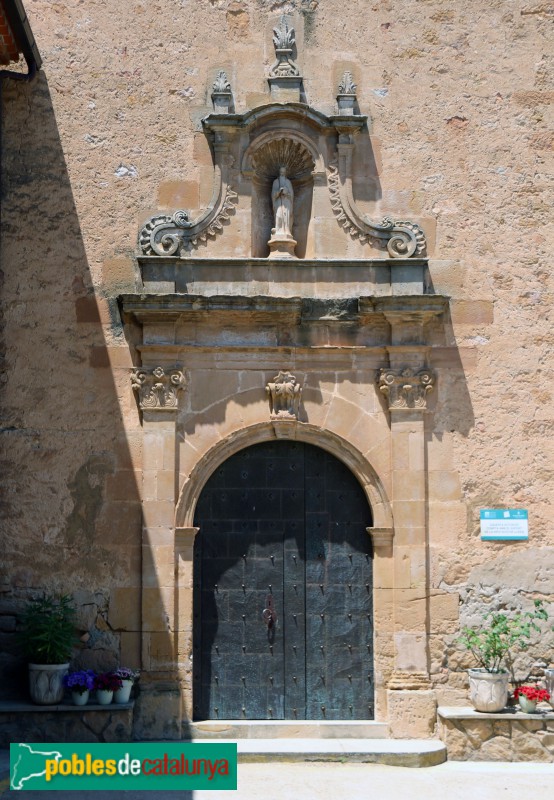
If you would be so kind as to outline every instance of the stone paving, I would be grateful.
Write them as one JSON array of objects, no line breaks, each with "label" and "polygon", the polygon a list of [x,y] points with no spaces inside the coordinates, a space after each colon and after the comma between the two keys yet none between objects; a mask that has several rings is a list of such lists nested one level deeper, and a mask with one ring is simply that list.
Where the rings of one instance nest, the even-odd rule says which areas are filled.
[{"label": "stone paving", "polygon": [[[474,763],[448,762],[438,766],[416,769],[368,764],[307,763],[239,764],[239,785],[236,792],[201,791],[189,792],[49,792],[49,800],[165,800],[313,800],[330,797],[336,800],[370,800],[384,798],[388,800],[437,800],[446,796],[450,800],[528,800],[550,800],[554,795],[554,764],[490,762]],[[0,799],[8,800],[9,794],[7,774],[8,751],[0,751]],[[22,800],[37,796],[36,792],[21,791],[18,796]]]}]

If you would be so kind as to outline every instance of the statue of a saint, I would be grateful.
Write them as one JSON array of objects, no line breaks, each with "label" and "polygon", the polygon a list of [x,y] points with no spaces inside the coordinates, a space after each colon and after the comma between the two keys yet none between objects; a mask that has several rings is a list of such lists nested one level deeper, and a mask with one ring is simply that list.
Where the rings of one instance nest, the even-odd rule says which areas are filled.
[{"label": "statue of a saint", "polygon": [[286,176],[286,167],[282,165],[279,169],[279,175],[274,181],[272,187],[272,201],[275,218],[275,226],[272,230],[272,237],[276,239],[283,238],[292,240],[293,211],[293,205],[294,193],[292,185],[290,181]]}]

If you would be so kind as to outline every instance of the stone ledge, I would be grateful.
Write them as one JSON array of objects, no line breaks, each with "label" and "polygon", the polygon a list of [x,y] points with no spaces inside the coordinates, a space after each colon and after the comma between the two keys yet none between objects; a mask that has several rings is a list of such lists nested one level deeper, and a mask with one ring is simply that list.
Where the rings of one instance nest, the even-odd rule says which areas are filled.
[{"label": "stone ledge", "polygon": [[0,747],[6,747],[12,742],[72,742],[93,743],[124,742],[131,741],[133,737],[133,721],[135,700],[125,704],[100,705],[95,703],[82,706],[76,706],[72,704],[60,704],[49,706],[40,706],[25,702],[6,702],[0,702]]},{"label": "stone ledge", "polygon": [[53,712],[77,712],[100,711],[114,711],[132,709],[135,703],[134,700],[127,703],[113,703],[105,705],[101,704],[89,703],[80,706],[68,703],[64,703],[51,705],[40,705],[31,703],[12,701],[0,701],[0,714],[10,713],[11,714]]},{"label": "stone ledge", "polygon": [[517,709],[511,707],[507,707],[500,712],[493,713],[477,711],[471,707],[449,707],[439,706],[437,710],[438,716],[444,719],[453,720],[516,720],[520,721],[525,720],[539,721],[543,720],[554,721],[554,709],[547,704],[543,704],[533,713],[525,713]]}]

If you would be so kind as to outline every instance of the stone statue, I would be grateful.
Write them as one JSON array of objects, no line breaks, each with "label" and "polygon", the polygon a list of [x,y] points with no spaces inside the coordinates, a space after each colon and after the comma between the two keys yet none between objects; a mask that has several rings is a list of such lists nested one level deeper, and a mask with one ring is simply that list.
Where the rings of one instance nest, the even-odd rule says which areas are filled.
[{"label": "stone statue", "polygon": [[272,237],[276,239],[292,239],[293,209],[294,192],[291,182],[286,176],[286,167],[282,165],[279,169],[279,175],[274,181],[272,187],[272,200],[275,217],[275,226],[272,230]]}]

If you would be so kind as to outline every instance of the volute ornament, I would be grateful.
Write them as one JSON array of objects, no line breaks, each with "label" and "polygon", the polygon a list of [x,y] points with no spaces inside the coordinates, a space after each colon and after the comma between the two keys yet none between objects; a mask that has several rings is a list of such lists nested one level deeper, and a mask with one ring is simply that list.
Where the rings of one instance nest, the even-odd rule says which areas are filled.
[{"label": "volute ornament", "polygon": [[185,388],[185,380],[183,372],[177,368],[166,370],[160,366],[152,369],[142,368],[135,369],[131,375],[132,388],[138,395],[140,410],[178,410],[178,393]]},{"label": "volute ornament", "polygon": [[[391,258],[405,258],[422,256],[425,252],[426,246],[425,234],[418,224],[407,221],[395,221],[389,217],[384,217],[381,223],[374,222],[359,210],[354,200],[352,190],[352,177],[349,169],[350,159],[341,159],[328,167],[328,185],[331,198],[331,205],[339,223],[353,238],[357,238],[363,243],[370,241],[375,241],[382,246],[386,246],[388,252]],[[345,162],[341,173],[340,165],[340,161]]]},{"label": "volute ornament", "polygon": [[388,399],[389,410],[425,409],[427,405],[427,395],[433,390],[435,382],[435,375],[431,370],[426,369],[416,372],[410,368],[394,369],[382,369],[379,375],[379,389]]},{"label": "volute ornament", "polygon": [[195,220],[190,220],[187,210],[179,210],[171,215],[155,215],[146,222],[139,233],[139,247],[144,255],[172,256],[179,255],[189,245],[195,247],[222,232],[224,227],[223,221],[228,220],[238,200],[238,196],[231,186],[226,186],[220,204],[213,200],[206,212]]}]

